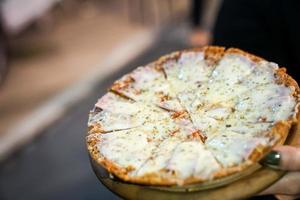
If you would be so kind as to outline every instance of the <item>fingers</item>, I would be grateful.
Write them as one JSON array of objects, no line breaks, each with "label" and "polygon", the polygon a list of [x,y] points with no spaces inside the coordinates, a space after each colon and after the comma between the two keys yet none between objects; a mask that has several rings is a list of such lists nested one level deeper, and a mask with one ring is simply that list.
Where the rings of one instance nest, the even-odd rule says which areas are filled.
[{"label": "fingers", "polygon": [[295,197],[300,195],[300,148],[293,147],[289,146],[281,146],[276,148],[271,152],[263,159],[263,163],[269,166],[289,171],[284,177],[279,180],[274,184],[261,193],[261,195],[274,194],[279,195],[277,199],[294,199]]},{"label": "fingers", "polygon": [[281,147],[277,147],[266,156],[262,161],[263,164],[271,167],[280,169],[284,170],[293,171],[300,171],[300,148],[289,146],[279,146]]},{"label": "fingers", "polygon": [[294,196],[284,195],[276,195],[276,198],[279,200],[294,200],[299,198],[300,196],[296,196],[292,195]]},{"label": "fingers", "polygon": [[300,172],[295,172],[295,171],[293,172],[289,172],[282,178],[274,184],[261,193],[261,195],[273,194],[284,195],[289,195],[291,196],[300,195]]},{"label": "fingers", "polygon": [[[295,171],[300,171],[300,148],[289,146],[279,146],[281,147],[276,147],[274,150],[278,152],[280,155],[279,168],[284,170]],[[300,183],[300,182],[298,183],[299,185]]]}]

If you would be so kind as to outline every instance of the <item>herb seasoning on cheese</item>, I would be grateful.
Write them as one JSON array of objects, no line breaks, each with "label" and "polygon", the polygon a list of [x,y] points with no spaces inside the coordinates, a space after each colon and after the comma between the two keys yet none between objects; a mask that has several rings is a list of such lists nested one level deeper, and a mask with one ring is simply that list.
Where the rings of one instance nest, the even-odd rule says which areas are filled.
[{"label": "herb seasoning on cheese", "polygon": [[273,147],[284,140],[293,123],[296,123],[299,99],[299,86],[286,72],[284,68],[279,68],[276,64],[237,49],[231,48],[226,50],[222,47],[209,46],[200,49],[188,50],[177,52],[167,55],[148,65],[140,67],[116,81],[110,89],[96,104],[94,110],[90,112],[88,124],[89,128],[87,139],[88,148],[92,158],[105,168],[113,175],[125,181],[151,185],[181,185],[207,181],[220,178],[243,170],[255,163],[267,152]]}]

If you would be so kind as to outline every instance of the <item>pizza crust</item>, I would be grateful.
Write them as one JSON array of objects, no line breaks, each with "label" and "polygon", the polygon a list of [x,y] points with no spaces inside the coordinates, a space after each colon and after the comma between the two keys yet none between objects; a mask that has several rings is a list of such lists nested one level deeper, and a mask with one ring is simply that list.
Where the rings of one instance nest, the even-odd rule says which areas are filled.
[{"label": "pizza crust", "polygon": [[[154,173],[150,173],[140,176],[131,176],[130,173],[134,170],[130,167],[125,168],[109,160],[103,156],[97,147],[97,143],[99,143],[98,135],[101,134],[101,127],[95,124],[90,125],[89,127],[87,139],[87,147],[92,158],[94,160],[112,174],[122,180],[127,182],[150,185],[163,185],[167,186],[174,185],[183,185],[203,182],[228,176],[235,173],[241,172],[256,163],[275,146],[278,145],[283,144],[292,126],[297,123],[297,119],[299,116],[299,98],[300,90],[296,81],[286,73],[286,68],[278,68],[276,71],[276,84],[282,84],[292,89],[296,104],[292,115],[286,120],[277,121],[267,133],[268,137],[273,144],[266,146],[259,145],[252,151],[248,157],[249,158],[238,165],[225,168],[223,167],[218,170],[209,178],[201,178],[192,176],[182,179],[175,176],[164,170]],[[234,48],[225,49],[224,47],[210,46],[193,49],[190,50],[178,51],[162,57],[155,62],[150,64],[149,67],[162,72],[166,78],[167,75],[163,67],[164,64],[170,61],[177,61],[183,53],[192,52],[203,52],[205,60],[208,66],[215,67],[222,58],[226,55],[235,54],[246,57],[256,64],[262,61],[266,61],[264,59],[241,50]],[[130,76],[126,76],[120,81],[115,82],[111,89],[115,93],[127,98],[131,98],[119,91],[133,82]]]}]

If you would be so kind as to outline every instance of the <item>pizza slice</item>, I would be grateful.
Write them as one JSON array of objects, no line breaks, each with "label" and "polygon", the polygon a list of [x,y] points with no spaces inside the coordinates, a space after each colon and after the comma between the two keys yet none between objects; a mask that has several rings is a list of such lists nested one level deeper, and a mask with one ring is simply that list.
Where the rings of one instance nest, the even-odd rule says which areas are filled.
[{"label": "pizza slice", "polygon": [[203,47],[205,48],[195,49],[190,51],[176,52],[172,54],[163,57],[159,59],[157,63],[164,71],[166,75],[168,81],[172,87],[176,94],[183,92],[194,90],[200,87],[207,82],[211,74],[215,67],[215,65],[223,54],[224,48],[220,47],[213,47],[215,48],[207,47]]},{"label": "pizza slice", "polygon": [[[276,64],[262,60],[257,61],[252,57],[246,56],[238,51],[227,50],[224,55],[215,66],[214,70],[208,80],[205,88],[205,93],[200,90],[202,95],[207,101],[217,103],[235,103],[230,101],[235,98],[241,96],[246,93],[250,90],[255,88],[261,85],[270,84],[274,84],[276,80],[276,71],[278,70],[278,66]],[[199,89],[197,89],[192,93],[199,93]]]},{"label": "pizza slice", "polygon": [[165,79],[163,71],[150,64],[146,66],[138,68],[131,73],[124,76],[119,80],[115,82],[111,88],[111,90],[126,97],[135,101],[139,101],[143,102],[152,103],[157,105],[165,109],[169,110],[180,111],[182,108],[175,95],[172,91],[169,84]]},{"label": "pizza slice", "polygon": [[251,161],[251,155],[260,148],[265,148],[274,144],[274,141],[270,141],[270,138],[264,137],[258,137],[250,136],[246,134],[241,134],[231,131],[222,131],[224,132],[211,135],[209,136],[205,145],[213,154],[222,166],[226,168],[232,167],[240,165],[242,166],[244,162],[255,162],[256,160]]},{"label": "pizza slice", "polygon": [[165,183],[182,185],[190,182],[191,183],[197,180],[208,180],[212,179],[221,167],[212,154],[207,150],[205,148],[202,142],[198,140],[189,140],[183,141],[176,138],[168,138],[159,145],[157,149],[154,150],[152,155],[137,172],[136,176],[141,177],[146,181],[154,181],[158,180],[160,181],[164,179]]},{"label": "pizza slice", "polygon": [[100,99],[98,101],[95,106],[94,110],[90,112],[90,115],[88,123],[89,128],[91,133],[98,132],[100,133],[128,129],[136,127],[141,126],[146,123],[150,123],[156,121],[166,120],[170,120],[169,113],[166,111],[154,105],[137,102],[122,97],[113,93],[109,92]]},{"label": "pizza slice", "polygon": [[215,159],[211,152],[207,150],[203,144],[197,140],[192,140],[188,141],[185,141],[179,144],[174,150],[173,154],[168,162],[166,167],[166,171],[176,176],[177,180],[178,178],[177,184],[181,185],[185,182],[193,182],[196,180],[208,180],[212,179],[215,175],[221,168],[219,164]]},{"label": "pizza slice", "polygon": [[97,160],[112,173],[114,173],[118,176],[127,179],[126,177],[131,173],[138,169],[151,155],[152,150],[155,149],[158,144],[159,140],[154,140],[153,137],[157,135],[151,132],[138,127],[139,128],[133,128],[128,130],[116,131],[108,133],[97,134],[93,134],[89,135],[87,140],[90,145],[89,147],[90,152],[93,152],[92,157]]},{"label": "pizza slice", "polygon": [[[205,97],[206,101],[217,103],[223,102],[222,103],[232,104],[236,103],[233,100],[254,89],[260,86],[270,84],[275,84],[276,80],[276,70],[279,68],[276,64],[264,61],[261,61],[255,64],[251,60],[240,55],[232,54],[225,54],[225,55],[216,66],[214,71],[208,82],[209,83],[205,89]],[[193,93],[199,93],[199,90],[197,90]]]},{"label": "pizza slice", "polygon": [[263,85],[259,87],[255,88],[255,91],[244,94],[238,101],[235,107],[235,114],[238,118],[248,122],[253,122],[251,123],[260,122],[273,122],[281,120],[290,118],[293,114],[295,110],[296,102],[295,98],[292,96],[295,92],[294,88],[287,87],[282,85],[269,84],[267,85]]},{"label": "pizza slice", "polygon": [[214,69],[212,73],[211,78],[213,81],[221,81],[226,85],[232,85],[241,81],[246,77],[250,75],[256,66],[256,64],[251,60],[244,56],[238,54],[226,53],[225,54]]},{"label": "pizza slice", "polygon": [[146,178],[148,176],[153,176],[153,174],[154,174],[159,177],[161,176],[160,173],[166,166],[168,161],[173,153],[175,148],[182,142],[182,140],[176,137],[168,137],[162,142],[160,144],[153,152],[151,157],[137,170],[135,176],[142,176]]},{"label": "pizza slice", "polygon": [[179,55],[176,59],[169,60],[162,64],[162,67],[166,73],[167,79],[172,86],[173,90],[177,93],[197,88],[204,82],[206,82],[213,68],[207,65],[204,58],[204,54],[203,50],[198,52],[184,52]]},{"label": "pizza slice", "polygon": [[144,171],[140,168],[147,165],[146,163],[154,157],[156,152],[164,141],[174,141],[195,140],[199,143],[202,143],[200,135],[183,116],[177,116],[174,120],[170,117],[165,119],[151,122],[147,122],[141,126],[124,130],[121,130],[103,133],[96,132],[89,135],[88,138],[89,149],[93,154],[94,159],[96,159],[111,172],[124,179],[130,178],[139,182],[143,182],[142,178],[135,179],[135,176],[140,176],[141,171]]}]

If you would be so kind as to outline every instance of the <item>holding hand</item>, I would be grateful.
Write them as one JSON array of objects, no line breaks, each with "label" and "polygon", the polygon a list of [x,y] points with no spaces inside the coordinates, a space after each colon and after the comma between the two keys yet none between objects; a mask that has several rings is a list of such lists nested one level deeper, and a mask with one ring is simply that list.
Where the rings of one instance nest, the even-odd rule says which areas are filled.
[{"label": "holding hand", "polygon": [[278,199],[295,199],[300,196],[300,148],[289,146],[282,146],[274,148],[276,149],[267,155],[263,162],[267,165],[278,169],[285,170],[290,171],[274,184],[261,193],[261,195],[275,194]]}]

